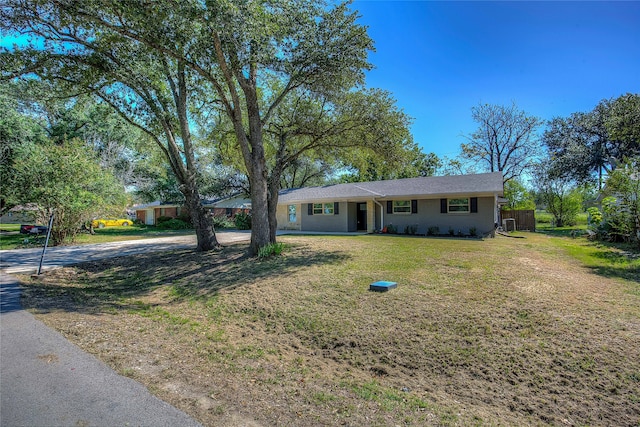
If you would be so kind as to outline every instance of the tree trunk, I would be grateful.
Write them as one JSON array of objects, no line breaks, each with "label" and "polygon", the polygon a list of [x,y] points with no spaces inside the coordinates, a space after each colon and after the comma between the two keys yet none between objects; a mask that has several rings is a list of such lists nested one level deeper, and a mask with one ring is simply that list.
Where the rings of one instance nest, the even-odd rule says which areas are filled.
[{"label": "tree trunk", "polygon": [[269,189],[268,211],[269,223],[269,239],[270,243],[276,243],[277,221],[277,210],[279,187],[279,181],[280,177],[276,178],[278,179],[270,182]]},{"label": "tree trunk", "polygon": [[195,229],[197,240],[197,246],[196,250],[199,252],[203,252],[216,249],[220,249],[221,245],[218,243],[212,221],[200,201],[199,192],[194,188],[188,189],[186,187],[184,193],[186,201],[185,203],[190,215],[192,225]]},{"label": "tree trunk", "polygon": [[270,243],[270,231],[268,191],[266,166],[264,160],[264,155],[262,159],[254,157],[252,160],[252,173],[250,178],[252,207],[252,225],[251,240],[249,254],[253,256],[258,254],[259,249]]}]

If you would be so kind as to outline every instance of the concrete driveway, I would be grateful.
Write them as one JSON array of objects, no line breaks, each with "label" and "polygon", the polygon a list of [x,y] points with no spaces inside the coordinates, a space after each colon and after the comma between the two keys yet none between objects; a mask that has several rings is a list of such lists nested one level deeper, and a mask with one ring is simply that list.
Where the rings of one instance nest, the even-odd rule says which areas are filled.
[{"label": "concrete driveway", "polygon": [[[119,256],[124,256],[143,253],[191,248],[196,248],[196,239],[195,235],[181,236],[176,236],[96,244],[69,246],[51,247],[47,249],[43,264],[43,271],[49,269],[67,265]],[[30,248],[28,249],[4,250],[0,251],[0,271],[7,273],[36,273],[42,253],[42,248]],[[250,241],[250,231],[221,231],[216,233],[217,239],[222,245],[242,241]]]}]

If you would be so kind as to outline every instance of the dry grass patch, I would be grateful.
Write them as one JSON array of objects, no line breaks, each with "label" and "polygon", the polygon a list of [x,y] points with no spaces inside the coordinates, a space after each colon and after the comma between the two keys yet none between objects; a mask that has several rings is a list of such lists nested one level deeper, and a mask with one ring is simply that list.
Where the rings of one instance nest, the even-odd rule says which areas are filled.
[{"label": "dry grass patch", "polygon": [[[562,425],[636,425],[640,420],[640,297],[638,281],[603,277],[580,265],[549,237],[533,234],[526,239],[456,240],[379,236],[341,237],[282,237],[287,246],[283,256],[262,261],[245,258],[243,245],[231,246],[220,253],[197,254],[188,251],[121,258],[57,270],[36,282],[28,282],[24,301],[39,318],[122,373],[140,381],[161,397],[208,425]],[[396,280],[400,287],[387,293],[368,292],[368,285],[375,280]]]}]

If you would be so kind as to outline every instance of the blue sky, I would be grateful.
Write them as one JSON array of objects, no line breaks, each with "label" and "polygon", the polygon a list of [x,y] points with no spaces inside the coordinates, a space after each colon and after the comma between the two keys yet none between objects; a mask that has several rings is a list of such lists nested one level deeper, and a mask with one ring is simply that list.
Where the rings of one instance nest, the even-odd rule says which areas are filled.
[{"label": "blue sky", "polygon": [[393,94],[401,108],[415,120],[412,130],[415,139],[426,153],[433,152],[440,156],[456,157],[465,135],[478,128],[471,118],[471,107],[483,103],[509,105],[512,101],[525,111],[546,120],[559,116],[565,117],[574,112],[592,110],[600,100],[619,96],[626,93],[640,93],[640,2],[478,2],[386,1],[356,0],[351,7],[362,15],[358,22],[368,26],[369,35],[375,40],[376,51],[369,58],[376,68],[367,74],[367,86],[385,89]]}]

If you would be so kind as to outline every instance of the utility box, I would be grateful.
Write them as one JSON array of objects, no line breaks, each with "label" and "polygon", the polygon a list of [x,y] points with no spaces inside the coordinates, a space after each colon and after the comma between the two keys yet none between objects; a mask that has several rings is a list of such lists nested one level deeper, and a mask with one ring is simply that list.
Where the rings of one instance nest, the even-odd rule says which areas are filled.
[{"label": "utility box", "polygon": [[507,219],[503,219],[503,230],[506,232],[512,231],[516,231],[516,220],[513,218],[505,218]]},{"label": "utility box", "polygon": [[379,281],[372,283],[370,286],[370,291],[382,292],[386,292],[397,287],[397,282],[385,281]]}]

